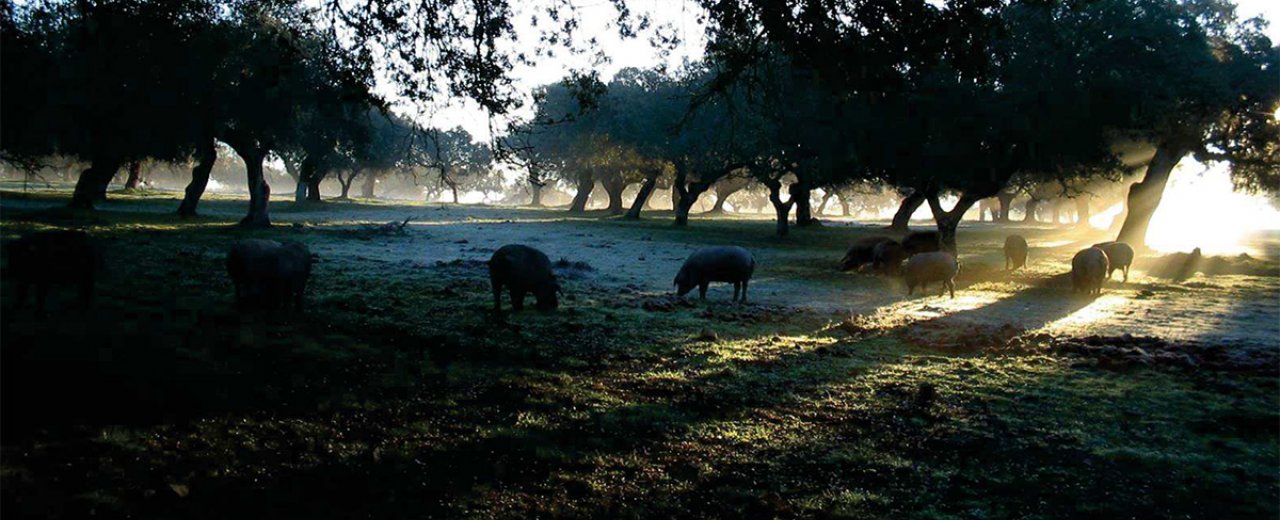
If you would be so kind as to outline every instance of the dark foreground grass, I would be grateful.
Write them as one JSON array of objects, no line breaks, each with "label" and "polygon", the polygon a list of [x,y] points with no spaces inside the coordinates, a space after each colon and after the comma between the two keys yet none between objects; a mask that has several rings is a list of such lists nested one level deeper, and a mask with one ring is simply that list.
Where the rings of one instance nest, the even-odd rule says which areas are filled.
[{"label": "dark foreground grass", "polygon": [[[241,237],[298,237],[332,244],[368,238],[339,230],[235,231],[216,218],[186,224],[166,216],[126,212],[97,215],[87,228],[108,247],[108,273],[93,312],[76,311],[70,292],[58,292],[46,314],[12,307],[11,286],[2,286],[3,512],[20,517],[134,516],[143,518],[706,517],[993,517],[1276,518],[1280,425],[1276,379],[1214,372],[1105,371],[1049,355],[959,354],[913,347],[887,335],[854,340],[834,326],[837,317],[757,305],[706,304],[643,308],[652,296],[570,283],[571,297],[560,313],[493,317],[483,268],[466,262],[429,265],[350,257],[321,257],[305,313],[292,316],[242,316],[232,311],[221,257],[228,241]],[[5,215],[5,236],[85,220]],[[705,226],[710,238],[766,229],[768,223],[717,223]],[[580,224],[678,234],[656,223],[604,223]],[[412,235],[375,237],[389,247],[414,247]],[[798,234],[800,247],[820,247],[813,235]]]}]

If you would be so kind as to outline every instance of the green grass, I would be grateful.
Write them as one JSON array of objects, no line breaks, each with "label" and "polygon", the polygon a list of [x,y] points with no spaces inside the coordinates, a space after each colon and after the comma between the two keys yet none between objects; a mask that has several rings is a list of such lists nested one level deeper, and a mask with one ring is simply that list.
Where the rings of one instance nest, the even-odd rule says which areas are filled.
[{"label": "green grass", "polygon": [[[92,513],[157,518],[529,517],[752,517],[1016,518],[1107,517],[1275,518],[1279,511],[1280,413],[1276,379],[1214,372],[1110,371],[1075,366],[1072,359],[1038,354],[953,353],[913,346],[892,335],[855,339],[833,326],[838,316],[711,303],[652,313],[639,306],[649,296],[578,284],[562,312],[493,318],[485,274],[474,268],[321,257],[309,295],[309,309],[301,316],[241,316],[233,311],[221,256],[228,242],[239,237],[305,237],[309,242],[336,245],[361,238],[336,226],[367,205],[327,204],[286,218],[316,216],[317,228],[241,231],[229,227],[237,201],[207,200],[212,217],[183,222],[158,210],[172,201],[144,193],[91,216],[6,211],[0,228],[6,239],[37,228],[83,224],[108,247],[108,271],[93,313],[71,311],[71,295],[57,291],[47,315],[11,308],[11,287],[3,285],[4,452],[0,473],[4,511],[18,516],[77,517]],[[837,258],[850,236],[871,231],[830,228],[797,232],[783,245],[769,235],[769,222],[697,221],[688,229],[673,229],[663,219],[627,222],[592,217],[557,223],[599,234],[661,234],[666,241],[745,243],[800,258]],[[827,260],[807,260],[773,273],[827,283]],[[417,247],[411,236],[376,237],[390,248]],[[994,231],[966,242],[996,242]]]}]

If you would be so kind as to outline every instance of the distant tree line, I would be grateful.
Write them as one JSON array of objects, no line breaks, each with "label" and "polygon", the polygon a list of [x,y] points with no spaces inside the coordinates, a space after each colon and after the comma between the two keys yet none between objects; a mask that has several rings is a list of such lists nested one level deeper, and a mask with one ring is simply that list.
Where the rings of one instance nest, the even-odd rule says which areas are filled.
[{"label": "distant tree line", "polygon": [[[452,190],[474,184],[491,162],[487,150],[464,131],[427,129],[391,112],[384,101],[372,93],[375,80],[371,41],[351,37],[372,21],[341,12],[336,2],[318,7],[303,1],[125,0],[42,1],[19,4],[8,0],[0,4],[0,75],[4,123],[0,130],[0,148],[7,163],[35,170],[49,157],[72,157],[88,165],[78,177],[70,206],[87,210],[105,197],[108,184],[123,169],[129,173],[129,184],[134,186],[143,160],[194,163],[178,214],[194,216],[218,156],[218,141],[230,147],[244,162],[250,201],[242,226],[270,226],[267,201],[271,191],[262,170],[270,155],[280,158],[296,184],[296,200],[320,200],[320,181],[336,178],[346,199],[356,178],[366,178],[364,193],[370,194],[374,179],[391,171],[424,172]],[[456,82],[466,81],[476,63],[455,63]],[[442,28],[460,20],[442,20]]]}]

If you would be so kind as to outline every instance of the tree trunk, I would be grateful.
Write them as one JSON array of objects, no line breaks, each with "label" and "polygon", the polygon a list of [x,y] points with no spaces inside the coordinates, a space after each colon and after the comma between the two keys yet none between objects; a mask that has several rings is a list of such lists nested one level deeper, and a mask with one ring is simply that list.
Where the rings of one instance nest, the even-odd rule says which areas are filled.
[{"label": "tree trunk", "polygon": [[839,199],[841,207],[841,213],[843,217],[847,217],[851,216],[850,202],[847,200],[845,195],[840,195]]},{"label": "tree trunk", "polygon": [[700,195],[709,189],[713,183],[709,182],[687,182],[687,167],[677,165],[676,179],[673,187],[674,193],[673,206],[675,213],[675,220],[673,224],[677,226],[687,226],[689,214]]},{"label": "tree trunk", "polygon": [[724,207],[728,197],[721,196],[718,192],[717,194],[717,198],[714,203],[712,209],[707,213],[717,214],[721,214],[726,212]]},{"label": "tree trunk", "polygon": [[308,197],[308,184],[300,177],[295,179],[296,183],[295,188],[295,203],[302,203],[306,201]]},{"label": "tree trunk", "polygon": [[827,207],[831,198],[834,196],[834,192],[830,191],[825,191],[819,205],[815,213],[816,215],[820,216],[824,215]]},{"label": "tree trunk", "polygon": [[609,199],[607,209],[608,214],[613,215],[619,215],[624,213],[623,193],[628,185],[624,180],[618,179],[602,182],[602,185]]},{"label": "tree trunk", "polygon": [[1010,218],[1011,204],[1016,195],[1014,193],[1000,192],[996,197],[999,203],[1000,212],[997,220],[1000,222],[1009,222]]},{"label": "tree trunk", "polygon": [[593,177],[590,173],[584,172],[578,174],[577,181],[577,191],[573,199],[569,209],[569,213],[581,213],[585,212],[587,203],[590,195],[594,188],[595,183]]},{"label": "tree trunk", "polygon": [[339,200],[349,200],[349,191],[355,177],[355,174],[351,174],[345,178],[340,174],[338,174],[338,179],[340,186],[340,193]]},{"label": "tree trunk", "polygon": [[544,184],[530,180],[529,183],[530,187],[531,199],[530,205],[534,207],[540,207],[543,205],[542,200]]},{"label": "tree trunk", "polygon": [[656,185],[657,176],[648,177],[642,185],[624,219],[631,220],[638,220],[642,210],[651,197]]},{"label": "tree trunk", "polygon": [[141,172],[141,161],[134,160],[128,164],[128,175],[125,187],[125,191],[137,191],[141,186],[142,179]]},{"label": "tree trunk", "polygon": [[242,227],[270,227],[269,208],[270,187],[264,176],[263,162],[268,151],[259,147],[248,147],[243,145],[235,150],[241,155],[246,167],[246,174],[250,197],[250,201],[248,213],[239,223]]},{"label": "tree trunk", "polygon": [[457,182],[449,182],[447,184],[450,190],[453,204],[457,205],[460,203],[460,199]]},{"label": "tree trunk", "polygon": [[1040,199],[1030,198],[1026,201],[1024,208],[1025,213],[1023,220],[1024,223],[1030,223],[1038,221],[1036,214],[1040,203]]},{"label": "tree trunk", "polygon": [[790,210],[797,201],[795,191],[791,192],[790,200],[784,203],[781,199],[781,182],[776,180],[771,180],[764,183],[769,189],[769,200],[775,209],[776,219],[776,234],[780,237],[786,237],[789,233],[789,226],[788,222]]},{"label": "tree trunk", "polygon": [[716,198],[713,208],[708,212],[718,214],[726,212],[724,207],[729,197],[745,188],[747,183],[737,179],[732,179],[717,183],[715,186]]},{"label": "tree trunk", "polygon": [[1090,225],[1091,210],[1088,197],[1084,196],[1080,196],[1075,199],[1075,203],[1077,216],[1077,226],[1086,227]]},{"label": "tree trunk", "polygon": [[674,224],[678,226],[687,226],[689,214],[692,208],[696,203],[699,196],[710,188],[706,183],[696,182],[690,184],[686,190],[682,190],[684,193],[675,204],[675,220]]},{"label": "tree trunk", "polygon": [[925,197],[923,193],[919,191],[913,191],[913,193],[904,198],[893,218],[890,229],[894,231],[900,231],[904,232],[909,230],[909,220],[914,213],[925,201]]},{"label": "tree trunk", "polygon": [[377,180],[377,176],[370,174],[366,174],[363,184],[362,183],[361,197],[365,199],[375,199],[375,191]]},{"label": "tree trunk", "polygon": [[320,175],[313,175],[308,178],[306,185],[307,187],[306,200],[316,202],[322,201],[320,187],[322,179]]},{"label": "tree trunk", "polygon": [[216,145],[214,139],[208,138],[201,141],[196,151],[196,164],[192,170],[192,178],[185,190],[184,197],[177,212],[180,217],[193,217],[197,215],[197,206],[207,186],[211,171],[217,158]]},{"label": "tree trunk", "polygon": [[1117,241],[1124,242],[1135,248],[1144,248],[1147,233],[1150,221],[1160,202],[1172,170],[1187,152],[1186,148],[1163,145],[1158,148],[1149,164],[1142,180],[1130,186],[1126,202],[1127,213],[1117,237]]},{"label": "tree trunk", "polygon": [[94,158],[90,167],[82,172],[78,180],[69,206],[76,209],[93,209],[95,201],[104,200],[106,188],[120,167],[121,161],[107,158]]},{"label": "tree trunk", "polygon": [[811,204],[811,189],[806,182],[801,181],[793,184],[788,189],[790,196],[790,202],[794,203],[797,217],[796,218],[798,227],[806,227],[814,224],[815,220],[812,213]]},{"label": "tree trunk", "polygon": [[931,193],[926,196],[940,236],[943,249],[958,257],[958,249],[956,241],[956,234],[958,226],[963,216],[979,199],[971,196],[966,193],[962,193],[955,206],[949,211],[943,209],[936,193]]}]

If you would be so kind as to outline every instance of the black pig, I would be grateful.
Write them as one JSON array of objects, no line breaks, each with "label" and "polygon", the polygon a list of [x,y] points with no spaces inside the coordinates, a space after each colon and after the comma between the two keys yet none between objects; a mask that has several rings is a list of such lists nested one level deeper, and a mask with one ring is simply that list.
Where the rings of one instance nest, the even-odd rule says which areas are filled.
[{"label": "black pig", "polygon": [[541,311],[551,311],[558,308],[558,296],[560,289],[548,257],[540,251],[528,246],[516,244],[510,244],[502,247],[495,252],[488,263],[493,294],[495,312],[501,312],[501,294],[504,286],[509,289],[512,308],[516,311],[522,311],[526,294],[531,293],[537,298],[536,308]]},{"label": "black pig", "polygon": [[280,242],[261,239],[244,239],[233,244],[227,256],[227,271],[234,285],[237,304],[242,308],[255,305],[267,308],[287,308],[291,302],[296,310],[302,311],[305,289],[310,275],[312,261],[310,252],[306,245],[291,241]]},{"label": "black pig", "polygon": [[42,311],[50,285],[63,284],[78,286],[81,304],[86,307],[91,304],[97,275],[102,266],[102,253],[100,248],[85,232],[64,230],[34,233],[20,238],[8,244],[8,265],[5,273],[14,278],[17,285],[17,305],[22,307],[32,284],[36,289],[36,307]]},{"label": "black pig", "polygon": [[683,296],[697,286],[700,291],[700,297],[705,300],[709,282],[728,282],[734,285],[734,301],[746,302],[747,288],[755,266],[755,260],[751,253],[742,247],[734,246],[715,246],[699,249],[687,258],[674,280],[678,295]]}]

